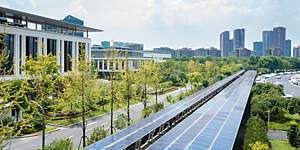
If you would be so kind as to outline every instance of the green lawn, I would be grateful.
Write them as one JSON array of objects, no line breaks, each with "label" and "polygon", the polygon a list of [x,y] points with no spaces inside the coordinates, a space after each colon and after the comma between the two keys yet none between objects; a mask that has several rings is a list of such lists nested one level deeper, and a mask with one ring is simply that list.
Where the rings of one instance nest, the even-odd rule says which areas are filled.
[{"label": "green lawn", "polygon": [[286,114],[284,115],[287,119],[292,120],[300,121],[300,115],[298,114]]},{"label": "green lawn", "polygon": [[269,128],[271,129],[278,130],[283,130],[287,131],[289,129],[288,122],[282,123],[274,122],[270,122],[269,126],[270,124]]},{"label": "green lawn", "polygon": [[270,140],[272,148],[272,150],[296,150],[296,148],[292,147],[287,140],[283,141],[279,140]]}]

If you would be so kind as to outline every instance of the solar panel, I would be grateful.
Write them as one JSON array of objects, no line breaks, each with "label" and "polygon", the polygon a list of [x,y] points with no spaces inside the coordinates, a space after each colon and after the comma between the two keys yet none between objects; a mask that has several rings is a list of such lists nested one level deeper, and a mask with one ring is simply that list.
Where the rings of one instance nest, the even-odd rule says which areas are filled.
[{"label": "solar panel", "polygon": [[[254,79],[257,72],[249,71],[242,76],[231,84],[205,104],[167,133],[146,149],[155,150],[160,144],[160,149],[219,149],[221,150],[226,149],[232,149],[234,142],[247,102]],[[168,145],[165,141],[169,142]]]}]

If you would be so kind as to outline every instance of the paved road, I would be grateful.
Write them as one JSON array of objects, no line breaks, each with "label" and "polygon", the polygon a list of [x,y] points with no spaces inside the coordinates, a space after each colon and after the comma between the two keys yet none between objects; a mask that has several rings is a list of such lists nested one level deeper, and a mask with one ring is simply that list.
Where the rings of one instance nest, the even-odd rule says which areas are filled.
[{"label": "paved road", "polygon": [[[47,145],[56,139],[61,139],[67,137],[68,137],[72,138],[75,146],[78,147],[82,134],[81,123],[79,123],[63,128],[63,127],[58,131],[47,134],[46,135],[46,145]],[[37,149],[41,147],[41,136],[37,136],[33,137],[25,138],[11,140],[9,146],[5,149],[12,150],[30,150]],[[86,129],[87,136],[90,136],[94,128],[104,125],[106,129],[109,129],[110,125],[110,112],[92,119],[88,120],[87,125],[87,131]],[[141,103],[136,103],[138,104],[131,105],[131,119],[134,121],[139,120],[142,116],[143,104]],[[170,104],[166,101],[166,96],[169,95],[175,96],[182,92],[186,90],[185,88],[179,88],[181,89],[166,94],[160,95],[158,97],[158,102],[164,102],[165,107],[166,106]],[[114,114],[115,119],[117,115],[121,113],[125,113],[125,111],[120,109],[120,110],[113,112]],[[155,102],[155,96],[152,96],[152,99],[148,102],[147,106],[154,104]],[[190,88],[189,86],[188,89]]]},{"label": "paved road", "polygon": [[287,140],[287,132],[286,131],[276,130],[268,130],[267,137],[268,135],[268,139],[275,140]]},{"label": "paved road", "polygon": [[300,87],[298,87],[289,82],[290,78],[296,74],[292,74],[290,75],[283,75],[282,74],[281,79],[277,79],[276,76],[274,76],[270,77],[267,81],[274,83],[282,84],[284,86],[284,90],[285,94],[287,94],[291,95],[295,97],[300,97]]}]

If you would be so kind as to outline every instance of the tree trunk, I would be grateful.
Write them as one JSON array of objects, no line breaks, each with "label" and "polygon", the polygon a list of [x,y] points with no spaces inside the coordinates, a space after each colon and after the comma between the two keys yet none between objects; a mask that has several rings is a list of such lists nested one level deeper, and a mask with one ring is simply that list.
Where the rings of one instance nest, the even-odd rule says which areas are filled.
[{"label": "tree trunk", "polygon": [[83,140],[83,147],[87,146],[86,145],[86,143],[85,136],[86,138],[85,132],[85,128],[86,130],[85,125],[85,111],[84,96],[84,87],[83,82],[84,82],[82,77],[82,96],[81,94],[82,102],[82,126],[83,138],[82,136]]},{"label": "tree trunk", "polygon": [[114,84],[113,79],[113,74],[112,76],[111,80],[112,78],[111,83],[111,92],[112,96],[111,103],[111,134],[113,134],[113,105],[114,93],[113,88],[114,90],[113,86],[113,82]]},{"label": "tree trunk", "polygon": [[156,90],[156,105],[158,102],[158,98],[157,87]]},{"label": "tree trunk", "polygon": [[42,128],[43,128],[42,131],[42,150],[44,150],[45,144],[45,127],[46,129],[45,124],[45,120],[43,117]]},{"label": "tree trunk", "polygon": [[127,78],[127,104],[128,102],[127,107],[127,112],[128,122],[128,126],[130,126],[130,98],[129,93],[130,95],[129,86],[129,82]]}]

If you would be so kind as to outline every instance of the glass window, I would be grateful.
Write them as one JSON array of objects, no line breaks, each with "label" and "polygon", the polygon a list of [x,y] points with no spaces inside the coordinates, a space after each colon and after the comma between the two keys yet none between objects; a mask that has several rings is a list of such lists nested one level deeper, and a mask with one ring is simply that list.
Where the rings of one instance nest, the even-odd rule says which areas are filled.
[{"label": "glass window", "polygon": [[70,41],[64,41],[64,70],[65,72],[73,70],[72,69],[72,42]]},{"label": "glass window", "polygon": [[53,39],[47,39],[47,55],[52,54],[54,56],[58,55],[56,54],[57,52],[56,48],[57,44],[57,41]]},{"label": "glass window", "polygon": [[1,38],[2,41],[4,37],[4,43],[0,43],[0,47],[1,47],[0,51],[6,50],[5,51],[7,57],[8,55],[6,62],[5,60],[3,67],[5,68],[1,68],[0,71],[1,74],[13,74],[14,72],[13,73],[14,61],[14,35],[10,34],[6,34],[3,38],[3,36],[1,36],[2,40]]},{"label": "glass window", "polygon": [[28,57],[32,56],[31,57],[35,58],[37,57],[37,53],[38,47],[37,49],[38,43],[37,37],[26,36],[26,56]]}]

